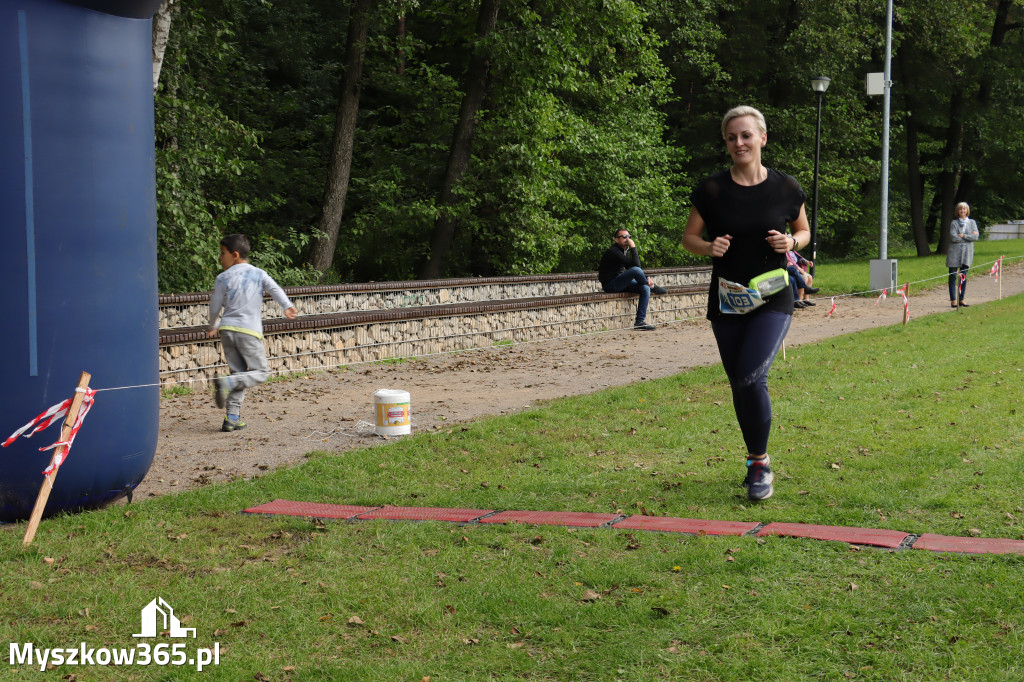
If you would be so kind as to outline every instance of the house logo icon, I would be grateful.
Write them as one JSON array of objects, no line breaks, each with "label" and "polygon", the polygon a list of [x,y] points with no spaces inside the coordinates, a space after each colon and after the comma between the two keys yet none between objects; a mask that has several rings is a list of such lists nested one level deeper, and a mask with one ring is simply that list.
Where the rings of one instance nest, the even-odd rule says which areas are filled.
[{"label": "house logo icon", "polygon": [[183,638],[191,635],[194,639],[196,635],[196,628],[183,628],[178,618],[174,616],[172,607],[161,597],[157,597],[141,610],[141,633],[134,634],[133,637],[156,637],[158,632],[169,631],[169,636]]}]

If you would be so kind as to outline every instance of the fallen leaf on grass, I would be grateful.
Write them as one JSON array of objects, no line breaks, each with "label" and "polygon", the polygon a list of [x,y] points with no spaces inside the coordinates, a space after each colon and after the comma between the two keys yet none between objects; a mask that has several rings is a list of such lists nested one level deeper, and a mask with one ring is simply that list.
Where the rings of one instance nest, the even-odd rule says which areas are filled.
[{"label": "fallen leaf on grass", "polygon": [[463,640],[463,644],[468,645],[474,645],[479,644],[480,640],[477,638],[464,638]]},{"label": "fallen leaf on grass", "polygon": [[347,624],[352,627],[359,627],[364,625],[364,621],[363,621],[357,616],[353,616],[348,619]]},{"label": "fallen leaf on grass", "polygon": [[405,638],[401,636],[397,635],[392,635],[390,638],[391,640],[401,644],[407,644],[408,642],[409,641]]},{"label": "fallen leaf on grass", "polygon": [[602,597],[600,594],[592,590],[588,589],[583,592],[582,596],[581,601],[586,602],[592,602],[601,599]]},{"label": "fallen leaf on grass", "polygon": [[851,582],[848,586],[848,590],[850,591],[854,591],[859,589],[859,586],[856,584]]},{"label": "fallen leaf on grass", "polygon": [[969,534],[973,537],[979,537],[982,535],[982,531],[976,528],[972,528],[968,530]]}]

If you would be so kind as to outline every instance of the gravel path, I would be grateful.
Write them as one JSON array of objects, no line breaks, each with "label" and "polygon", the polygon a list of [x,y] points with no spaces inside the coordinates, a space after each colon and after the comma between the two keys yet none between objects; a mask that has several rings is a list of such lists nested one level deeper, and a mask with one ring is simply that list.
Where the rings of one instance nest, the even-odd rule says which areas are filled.
[{"label": "gravel path", "polygon": [[[382,387],[410,392],[413,432],[440,428],[479,417],[520,411],[537,401],[593,392],[604,388],[673,375],[691,367],[714,364],[720,361],[708,323],[701,318],[664,326],[653,332],[619,331],[422,358],[399,363],[352,365],[347,370],[267,383],[249,393],[243,413],[249,427],[237,433],[220,433],[222,414],[213,403],[211,392],[162,399],[159,440],[154,465],[134,493],[135,502],[219,481],[258,476],[263,472],[303,461],[303,455],[313,450],[342,451],[381,443],[383,438],[372,434],[374,392]],[[817,306],[797,312],[786,342],[786,349],[865,329],[903,323],[903,303],[898,295],[876,304],[876,298],[838,298],[836,312],[829,318],[830,299],[817,299]],[[911,320],[930,314],[971,314],[972,309],[951,312],[944,287],[910,297]],[[968,300],[975,306],[998,298],[1000,284],[992,277],[971,279]],[[1001,292],[1004,297],[1024,292],[1024,267],[1005,268]]]}]

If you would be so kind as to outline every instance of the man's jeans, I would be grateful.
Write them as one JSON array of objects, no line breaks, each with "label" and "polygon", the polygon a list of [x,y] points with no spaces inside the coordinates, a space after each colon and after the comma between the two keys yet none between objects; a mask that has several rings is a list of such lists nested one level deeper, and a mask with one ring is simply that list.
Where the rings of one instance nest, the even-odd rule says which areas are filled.
[{"label": "man's jeans", "polygon": [[802,271],[794,265],[787,265],[787,271],[790,276],[791,289],[795,300],[801,300],[798,291],[801,289],[806,289],[807,287]]},{"label": "man's jeans", "polygon": [[644,323],[651,292],[647,277],[643,270],[635,266],[626,270],[603,286],[604,291],[611,293],[627,292],[639,294],[639,298],[635,322],[635,326]]}]

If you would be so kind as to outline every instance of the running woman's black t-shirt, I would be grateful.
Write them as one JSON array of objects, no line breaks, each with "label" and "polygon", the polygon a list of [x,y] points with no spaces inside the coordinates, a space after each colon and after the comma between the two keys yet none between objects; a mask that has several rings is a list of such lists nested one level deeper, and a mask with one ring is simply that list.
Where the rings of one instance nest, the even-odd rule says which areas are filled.
[{"label": "running woman's black t-shirt", "polygon": [[[730,248],[721,258],[712,258],[712,279],[709,293],[707,318],[712,321],[722,316],[719,309],[718,278],[745,285],[756,276],[777,268],[786,268],[786,254],[775,252],[766,240],[769,230],[787,233],[787,224],[796,220],[806,199],[806,194],[796,179],[790,175],[768,168],[766,180],[754,186],[739,185],[732,178],[729,170],[719,171],[701,182],[691,196],[692,203],[704,220],[709,241],[721,236],[731,235]],[[765,299],[767,303],[757,310],[774,310],[791,314],[794,309],[791,290],[787,289]]]}]

